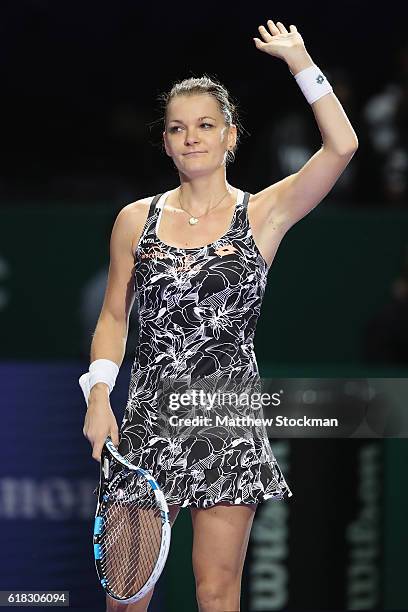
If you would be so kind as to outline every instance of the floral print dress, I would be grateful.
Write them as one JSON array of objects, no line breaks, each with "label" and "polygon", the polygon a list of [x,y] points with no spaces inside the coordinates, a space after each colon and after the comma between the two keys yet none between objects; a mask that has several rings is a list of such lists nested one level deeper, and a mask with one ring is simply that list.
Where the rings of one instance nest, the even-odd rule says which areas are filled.
[{"label": "floral print dress", "polygon": [[[252,414],[251,409],[218,401],[211,404],[192,402],[170,407],[170,398],[176,392],[214,393],[224,390],[240,392],[259,389],[259,374],[253,341],[267,281],[268,267],[253,239],[247,212],[249,193],[238,190],[233,217],[228,231],[213,243],[201,247],[183,249],[168,245],[158,238],[158,227],[168,192],[153,197],[146,222],[135,253],[134,280],[139,312],[139,336],[132,368],[127,404],[120,430],[119,452],[134,464],[150,471],[157,480],[169,505],[193,506],[207,509],[219,502],[234,504],[247,504],[293,496],[272,451],[264,425],[246,425],[234,417]],[[255,417],[263,419],[263,412],[257,409]]]}]

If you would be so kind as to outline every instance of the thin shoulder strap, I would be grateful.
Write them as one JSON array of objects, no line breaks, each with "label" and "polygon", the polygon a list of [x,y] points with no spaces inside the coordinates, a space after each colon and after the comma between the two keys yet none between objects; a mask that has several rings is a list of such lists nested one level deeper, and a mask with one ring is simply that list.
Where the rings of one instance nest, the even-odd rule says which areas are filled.
[{"label": "thin shoulder strap", "polygon": [[248,204],[249,200],[250,194],[249,192],[244,192],[244,196],[243,200],[242,205],[244,209],[247,209]]},{"label": "thin shoulder strap", "polygon": [[153,198],[149,208],[149,211],[147,219],[148,220],[152,217],[155,211],[155,209],[156,205],[160,198],[160,197],[164,194],[160,193]]},{"label": "thin shoulder strap", "polygon": [[154,196],[150,204],[148,213],[144,226],[141,236],[141,238],[145,235],[146,231],[148,231],[151,226],[153,217],[156,213],[157,209],[157,204],[159,200],[163,194],[159,194],[155,196]]},{"label": "thin shoulder strap", "polygon": [[163,194],[159,194],[154,196],[150,204],[148,214],[141,233],[136,250],[143,242],[146,237],[151,231],[152,226],[153,218],[156,212],[156,207],[157,203],[162,195]]}]

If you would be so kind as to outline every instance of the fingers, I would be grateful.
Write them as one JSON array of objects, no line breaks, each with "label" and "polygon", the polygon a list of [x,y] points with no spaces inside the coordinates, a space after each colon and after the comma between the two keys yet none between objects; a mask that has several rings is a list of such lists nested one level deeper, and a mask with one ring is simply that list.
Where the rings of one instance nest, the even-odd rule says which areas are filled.
[{"label": "fingers", "polygon": [[286,28],[281,22],[277,22],[276,25],[280,33],[284,34],[288,34],[288,32]]},{"label": "fingers", "polygon": [[[268,19],[267,24],[269,28],[269,32],[263,25],[257,27],[264,42],[269,42],[272,38],[274,36],[281,34],[289,34],[289,32],[286,28],[283,23],[279,21],[275,23],[272,19]],[[290,25],[289,27],[290,33],[294,33],[298,31],[295,25]],[[260,41],[260,40],[254,38],[255,42]]]},{"label": "fingers", "polygon": [[[90,440],[92,447],[92,458],[100,462],[101,460],[102,449],[103,449],[107,436],[103,436],[102,438],[97,439],[94,441]],[[116,422],[111,426],[110,430],[108,434],[111,438],[112,442],[117,449],[119,445],[119,433],[118,428]]]},{"label": "fingers", "polygon": [[[274,35],[281,33],[279,29],[271,19],[270,18],[267,22],[268,26],[273,34],[276,34]],[[280,23],[279,21],[278,23]]]},{"label": "fingers", "polygon": [[269,42],[272,38],[272,36],[271,35],[263,25],[262,25],[258,27],[259,32],[262,37],[264,42]]},{"label": "fingers", "polygon": [[99,463],[101,460],[101,455],[105,440],[104,440],[93,443],[93,447],[92,458],[98,461]]}]

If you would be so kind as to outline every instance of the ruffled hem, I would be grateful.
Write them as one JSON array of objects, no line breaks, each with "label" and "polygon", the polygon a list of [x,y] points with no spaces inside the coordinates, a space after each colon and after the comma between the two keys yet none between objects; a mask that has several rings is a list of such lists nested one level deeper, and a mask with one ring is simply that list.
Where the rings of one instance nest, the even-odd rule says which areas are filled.
[{"label": "ruffled hem", "polygon": [[170,440],[161,438],[153,439],[151,444],[137,449],[131,448],[126,436],[122,436],[119,452],[132,463],[149,471],[157,481],[163,492],[168,505],[190,506],[208,508],[224,501],[233,505],[261,503],[269,499],[281,500],[292,495],[267,439],[254,439],[248,438],[228,439],[203,437],[190,439]]},{"label": "ruffled hem", "polygon": [[179,505],[183,507],[193,506],[199,508],[208,508],[222,502],[232,505],[243,505],[261,503],[271,499],[277,501],[292,497],[293,494],[286,482],[277,463],[267,463],[254,464],[246,468],[238,467],[228,472],[224,472],[221,467],[217,467],[200,471],[192,469],[186,471],[178,470],[152,472],[163,492],[168,505]]}]

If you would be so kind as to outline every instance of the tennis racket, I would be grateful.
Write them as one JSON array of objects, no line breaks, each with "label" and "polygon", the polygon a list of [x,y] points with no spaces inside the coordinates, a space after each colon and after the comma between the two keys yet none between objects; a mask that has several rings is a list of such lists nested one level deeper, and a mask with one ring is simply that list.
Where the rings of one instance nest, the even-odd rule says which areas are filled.
[{"label": "tennis racket", "polygon": [[110,597],[124,603],[136,602],[146,595],[160,577],[166,561],[170,545],[171,529],[167,504],[165,498],[156,481],[148,471],[135,467],[120,454],[108,436],[102,451],[100,467],[100,479],[94,525],[93,540],[96,570],[102,586]]}]

